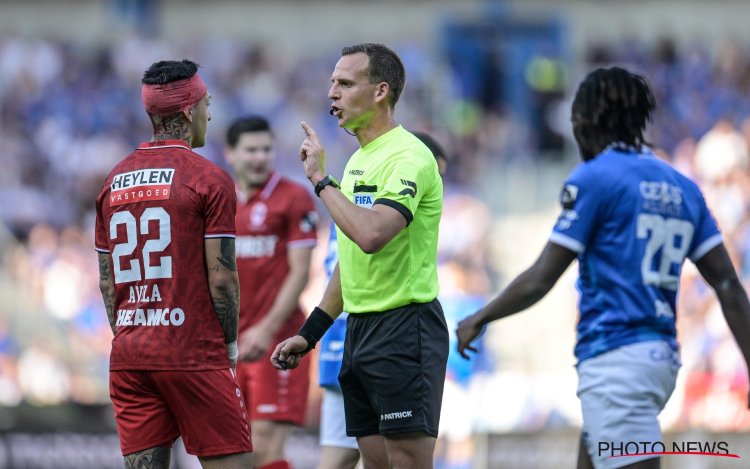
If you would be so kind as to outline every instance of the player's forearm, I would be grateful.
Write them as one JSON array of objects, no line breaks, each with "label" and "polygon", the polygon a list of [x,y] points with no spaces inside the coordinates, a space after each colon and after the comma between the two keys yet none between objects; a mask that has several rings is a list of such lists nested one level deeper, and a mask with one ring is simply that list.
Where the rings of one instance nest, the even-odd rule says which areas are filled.
[{"label": "player's forearm", "polygon": [[229,344],[237,340],[239,317],[239,301],[240,297],[239,286],[235,255],[234,238],[213,238],[206,240],[206,263],[208,274],[209,290],[217,317],[225,337],[225,342]]},{"label": "player's forearm", "polygon": [[299,300],[300,296],[307,284],[308,280],[308,270],[303,271],[292,271],[287,276],[271,308],[261,322],[272,334],[276,333],[291,315],[299,306]]},{"label": "player's forearm", "polygon": [[554,284],[543,281],[535,276],[533,267],[518,276],[494,299],[482,310],[480,321],[482,325],[492,322],[525,310],[539,301],[547,294]]},{"label": "player's forearm", "polygon": [[740,283],[739,279],[736,278],[718,287],[716,291],[723,312],[728,325],[744,357],[747,366],[750,370],[750,302],[745,291]]},{"label": "player's forearm", "polygon": [[495,320],[517,313],[533,305],[543,298],[552,288],[576,256],[575,252],[551,242],[548,242],[539,257],[532,266],[513,280],[508,287],[482,310],[480,320],[483,325]]},{"label": "player's forearm", "polygon": [[113,334],[114,335],[116,331],[116,321],[114,308],[115,298],[115,287],[111,269],[112,263],[110,255],[108,254],[99,253],[98,255],[100,276],[99,285],[109,324]]},{"label": "player's forearm", "polygon": [[230,277],[235,277],[224,282],[215,282],[211,284],[209,289],[216,315],[225,337],[225,342],[230,343],[237,340],[239,317],[239,282],[235,271]]},{"label": "player's forearm", "polygon": [[103,287],[100,283],[100,288],[109,324],[113,335],[116,333],[116,321],[114,309],[115,290],[113,284],[108,287]]},{"label": "player's forearm", "polygon": [[343,298],[342,294],[339,269],[339,265],[337,264],[332,274],[321,301],[319,307],[329,315],[332,319],[336,319],[340,315],[343,310]]},{"label": "player's forearm", "polygon": [[361,248],[365,252],[375,252],[382,248],[388,241],[384,223],[380,220],[381,214],[374,210],[358,206],[347,199],[345,195],[339,190],[328,187],[319,194],[334,221],[344,234]]}]

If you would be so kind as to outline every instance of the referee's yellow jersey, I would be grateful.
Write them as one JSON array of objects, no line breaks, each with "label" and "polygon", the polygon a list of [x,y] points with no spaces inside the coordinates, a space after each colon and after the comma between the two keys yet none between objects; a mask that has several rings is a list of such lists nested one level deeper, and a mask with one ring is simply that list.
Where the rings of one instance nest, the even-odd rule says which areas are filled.
[{"label": "referee's yellow jersey", "polygon": [[387,205],[399,211],[406,218],[407,226],[379,252],[367,255],[337,227],[339,262],[344,308],[350,314],[385,311],[412,303],[428,302],[438,297],[438,285],[436,260],[439,225],[442,210],[443,188],[436,161],[429,149],[416,136],[399,126],[382,135],[354,153],[348,162],[341,183],[341,189],[348,199],[360,206],[370,208],[377,203]]}]

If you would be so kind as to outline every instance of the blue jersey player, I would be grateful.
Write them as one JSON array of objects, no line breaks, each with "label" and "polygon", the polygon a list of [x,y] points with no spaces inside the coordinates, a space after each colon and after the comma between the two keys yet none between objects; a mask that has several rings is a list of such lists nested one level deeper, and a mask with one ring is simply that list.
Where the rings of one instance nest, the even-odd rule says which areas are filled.
[{"label": "blue jersey player", "polygon": [[673,391],[680,362],[675,328],[676,298],[683,261],[688,257],[717,294],[723,313],[747,363],[750,357],[750,303],[733,267],[717,227],[696,184],[653,155],[645,145],[643,132],[655,106],[653,94],[644,79],[622,68],[596,69],[579,86],[572,108],[574,134],[584,162],[575,169],[564,184],[561,196],[562,212],[539,259],[485,307],[458,324],[459,352],[465,357],[485,324],[525,309],[543,298],[574,259],[579,260],[580,313],[575,351],[579,378],[578,393],[582,406],[583,430],[577,468],[659,468],[659,455],[647,454],[619,457],[623,452],[601,451],[629,442],[662,442],[657,417]]}]

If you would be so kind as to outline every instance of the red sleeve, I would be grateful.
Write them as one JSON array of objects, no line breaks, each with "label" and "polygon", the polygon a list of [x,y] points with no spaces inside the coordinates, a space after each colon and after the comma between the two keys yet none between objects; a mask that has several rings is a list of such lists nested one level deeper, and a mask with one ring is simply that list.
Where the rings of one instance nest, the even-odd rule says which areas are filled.
[{"label": "red sleeve", "polygon": [[204,237],[234,237],[236,233],[235,223],[236,207],[237,205],[235,187],[230,175],[217,167],[204,179],[205,221],[205,226]]},{"label": "red sleeve", "polygon": [[306,246],[311,247],[315,246],[317,239],[317,224],[318,218],[312,197],[305,189],[300,186],[295,186],[295,190],[289,204],[288,210],[289,230],[288,247],[301,246]]},{"label": "red sleeve", "polygon": [[97,199],[96,204],[95,235],[95,249],[99,252],[110,252],[108,241],[107,230],[103,213],[103,206],[106,196],[106,190],[103,189]]}]

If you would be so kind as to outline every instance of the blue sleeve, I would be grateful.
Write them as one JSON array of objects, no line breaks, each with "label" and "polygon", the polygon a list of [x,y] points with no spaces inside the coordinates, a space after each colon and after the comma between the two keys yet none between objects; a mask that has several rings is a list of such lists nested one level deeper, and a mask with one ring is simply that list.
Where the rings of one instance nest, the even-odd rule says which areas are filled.
[{"label": "blue sleeve", "polygon": [[583,163],[576,168],[564,183],[560,196],[562,211],[553,229],[550,241],[580,254],[585,250],[597,225],[603,203],[603,197],[608,193],[599,187],[602,185],[601,177],[596,174],[590,163]]}]

